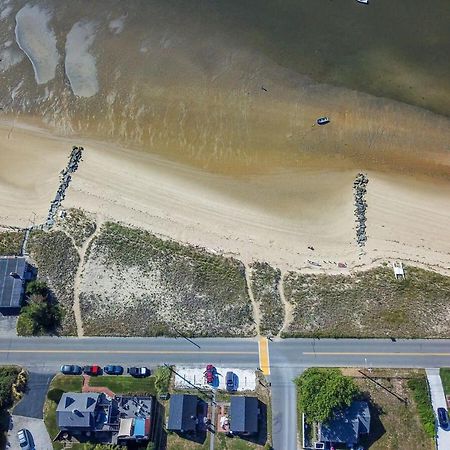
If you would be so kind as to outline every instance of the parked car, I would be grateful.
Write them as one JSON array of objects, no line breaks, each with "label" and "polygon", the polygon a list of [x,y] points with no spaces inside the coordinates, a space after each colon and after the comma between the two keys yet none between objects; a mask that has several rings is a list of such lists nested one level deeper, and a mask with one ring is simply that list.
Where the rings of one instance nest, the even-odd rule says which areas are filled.
[{"label": "parked car", "polygon": [[317,119],[317,124],[320,125],[324,125],[329,123],[330,121],[330,119],[328,117],[324,116],[325,117],[321,117]]},{"label": "parked car", "polygon": [[35,449],[35,445],[31,433],[28,429],[22,429],[17,432],[20,448],[22,450],[33,450]]},{"label": "parked car", "polygon": [[446,409],[442,407],[441,407],[437,409],[437,411],[438,421],[441,428],[446,429],[448,428],[449,424],[449,420],[448,413]]},{"label": "parked car", "polygon": [[60,371],[65,375],[81,375],[82,373],[82,369],[80,366],[76,365],[62,365]]},{"label": "parked car", "polygon": [[136,378],[143,378],[147,377],[151,375],[151,370],[146,367],[131,367],[127,369],[127,373]]},{"label": "parked car", "polygon": [[162,393],[159,395],[159,399],[162,400],[164,400],[165,401],[170,399],[170,393]]},{"label": "parked car", "polygon": [[237,391],[238,387],[238,377],[234,372],[230,371],[226,373],[226,390],[229,392],[233,392]]},{"label": "parked car", "polygon": [[216,369],[212,364],[208,364],[206,367],[206,372],[205,370],[204,375],[208,384],[212,384],[214,381],[214,380],[216,373]]},{"label": "parked car", "polygon": [[122,375],[124,371],[124,369],[122,366],[114,365],[106,365],[103,370],[106,374],[111,375]]},{"label": "parked car", "polygon": [[102,371],[101,367],[97,365],[91,365],[89,366],[84,366],[83,369],[83,373],[87,375],[94,376],[96,376],[101,375]]}]

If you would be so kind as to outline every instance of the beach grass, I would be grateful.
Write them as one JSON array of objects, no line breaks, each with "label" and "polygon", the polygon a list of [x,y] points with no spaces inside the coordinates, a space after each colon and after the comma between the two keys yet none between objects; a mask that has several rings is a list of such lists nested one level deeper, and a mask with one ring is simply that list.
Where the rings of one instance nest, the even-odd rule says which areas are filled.
[{"label": "beach grass", "polygon": [[96,223],[94,218],[88,213],[81,209],[71,208],[66,211],[65,217],[58,219],[58,224],[68,235],[72,237],[77,247],[81,247],[86,240],[96,231]]},{"label": "beach grass", "polygon": [[12,256],[21,254],[21,249],[24,238],[24,232],[20,231],[2,231],[0,234],[0,256]]},{"label": "beach grass", "polygon": [[450,318],[448,300],[450,289],[450,277],[415,267],[406,267],[406,280],[396,280],[391,269],[386,267],[378,267],[370,270],[356,273],[350,276],[342,275],[313,275],[290,272],[285,279],[284,289],[287,300],[294,305],[293,319],[283,337],[332,337],[341,338],[345,337],[438,338],[450,338]]},{"label": "beach grass", "polygon": [[61,328],[58,332],[65,335],[76,335],[76,325],[72,309],[74,298],[74,280],[79,260],[78,254],[70,238],[63,231],[53,231],[49,232],[39,231],[33,231],[30,235],[28,247],[31,256],[38,269],[38,278],[45,280],[50,288],[50,293],[62,308],[63,314]]},{"label": "beach grass", "polygon": [[[240,261],[207,252],[202,248],[180,244],[174,241],[160,238],[148,232],[114,223],[105,223],[88,250],[88,260],[84,268],[80,299],[85,332],[92,335],[126,335],[149,336],[165,335],[174,336],[185,334],[191,336],[247,336],[255,334],[251,304],[247,291],[244,267]],[[113,321],[106,319],[111,316],[115,317]]]}]

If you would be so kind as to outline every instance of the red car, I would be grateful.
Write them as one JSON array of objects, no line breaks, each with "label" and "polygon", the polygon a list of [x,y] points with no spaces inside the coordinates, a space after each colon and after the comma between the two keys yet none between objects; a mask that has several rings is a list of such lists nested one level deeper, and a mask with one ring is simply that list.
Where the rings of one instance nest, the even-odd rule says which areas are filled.
[{"label": "red car", "polygon": [[97,365],[94,365],[90,366],[84,366],[83,369],[83,373],[87,375],[94,376],[102,375],[101,374],[101,367]]},{"label": "red car", "polygon": [[212,384],[214,380],[216,373],[216,369],[212,364],[208,364],[204,373],[206,380],[208,384]]}]

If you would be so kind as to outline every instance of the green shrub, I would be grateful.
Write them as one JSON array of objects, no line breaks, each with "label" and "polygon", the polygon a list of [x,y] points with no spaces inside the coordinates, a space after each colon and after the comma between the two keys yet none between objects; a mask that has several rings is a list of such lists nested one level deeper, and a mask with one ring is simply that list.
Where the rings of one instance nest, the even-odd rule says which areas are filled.
[{"label": "green shrub", "polygon": [[45,281],[38,280],[34,280],[29,282],[28,281],[26,288],[26,293],[28,296],[35,295],[39,295],[45,297],[47,296],[48,292],[48,287]]},{"label": "green shrub", "polygon": [[33,318],[28,315],[29,314],[23,314],[23,313],[19,315],[16,328],[17,330],[17,334],[20,336],[30,336],[34,335],[35,329],[35,324]]},{"label": "green shrub", "polygon": [[17,367],[10,366],[0,367],[0,410],[10,407],[13,401],[13,386],[16,381],[20,371]]},{"label": "green shrub", "polygon": [[430,437],[434,438],[436,434],[435,421],[435,417],[429,395],[427,383],[425,378],[413,378],[408,381],[408,387],[413,391],[414,397],[415,402],[425,431]]}]

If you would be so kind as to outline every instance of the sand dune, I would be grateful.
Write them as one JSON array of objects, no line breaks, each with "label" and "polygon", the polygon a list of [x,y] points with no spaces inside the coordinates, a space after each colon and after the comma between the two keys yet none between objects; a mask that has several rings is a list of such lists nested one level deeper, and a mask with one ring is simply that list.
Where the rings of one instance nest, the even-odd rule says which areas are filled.
[{"label": "sand dune", "polygon": [[[352,183],[355,171],[327,171],[295,170],[250,177],[234,177],[214,175],[145,154],[85,140],[85,155],[68,191],[64,207],[81,207],[109,218],[142,227],[158,234],[202,246],[214,251],[235,255],[245,261],[264,260],[284,269],[337,272],[337,262],[347,262],[349,269],[370,265],[377,261],[391,258],[410,261],[450,273],[450,184],[369,172],[368,211],[368,243],[363,253],[355,242]],[[3,124],[0,130],[0,224],[27,225],[35,212],[37,221],[42,221],[58,183],[58,173],[64,166],[73,140],[57,139],[42,131],[14,127],[13,131]],[[321,268],[313,268],[307,260],[319,261]]]}]

